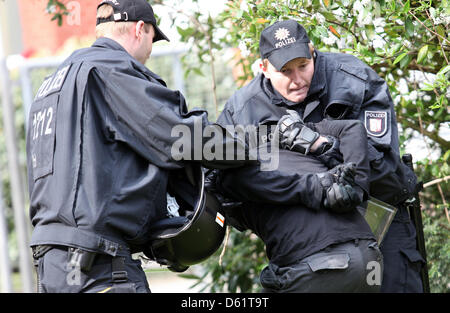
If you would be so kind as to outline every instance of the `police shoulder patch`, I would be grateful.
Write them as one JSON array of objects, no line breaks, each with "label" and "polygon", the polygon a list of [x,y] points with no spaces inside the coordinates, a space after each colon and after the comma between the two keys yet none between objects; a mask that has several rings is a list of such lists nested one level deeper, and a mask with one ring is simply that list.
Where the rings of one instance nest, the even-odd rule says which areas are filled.
[{"label": "police shoulder patch", "polygon": [[387,132],[389,125],[389,115],[387,111],[365,111],[365,117],[364,122],[367,133],[372,136],[379,137],[383,136]]}]

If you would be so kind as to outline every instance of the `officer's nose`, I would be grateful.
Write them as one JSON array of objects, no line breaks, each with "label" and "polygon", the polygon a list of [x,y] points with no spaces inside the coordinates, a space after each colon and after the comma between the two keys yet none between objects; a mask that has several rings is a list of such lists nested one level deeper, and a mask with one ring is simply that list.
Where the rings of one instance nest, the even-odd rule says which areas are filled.
[{"label": "officer's nose", "polygon": [[301,71],[297,69],[294,69],[292,72],[291,77],[292,83],[293,83],[297,85],[302,85],[303,81],[303,78],[301,74]]}]

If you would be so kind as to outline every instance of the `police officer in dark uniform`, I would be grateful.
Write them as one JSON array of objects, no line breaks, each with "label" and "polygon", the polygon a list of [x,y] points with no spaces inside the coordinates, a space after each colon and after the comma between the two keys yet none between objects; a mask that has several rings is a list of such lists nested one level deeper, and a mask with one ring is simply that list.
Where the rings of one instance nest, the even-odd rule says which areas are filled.
[{"label": "police officer in dark uniform", "polygon": [[245,164],[245,157],[207,161],[202,152],[204,137],[197,138],[196,144],[190,145],[191,136],[184,136],[185,150],[173,149],[173,144],[181,139],[170,136],[175,127],[180,126],[191,134],[208,129],[222,136],[217,140],[225,147],[236,145],[245,151],[245,144],[217,125],[208,123],[206,110],[188,111],[184,98],[179,92],[168,89],[164,81],[144,66],[151,53],[153,41],[168,40],[157,26],[152,7],[144,0],[105,0],[100,3],[97,10],[97,41],[89,48],[77,50],[59,66],[55,73],[46,79],[38,91],[30,113],[27,137],[28,179],[30,195],[30,215],[34,228],[31,241],[38,277],[39,292],[150,292],[140,261],[132,260],[131,253],[142,251],[150,236],[149,229],[153,223],[166,217],[166,196],[169,171],[184,168],[187,158],[207,167],[226,168]]},{"label": "police officer in dark uniform", "polygon": [[[360,120],[365,126],[368,139],[368,146],[354,147],[361,153],[367,155],[370,164],[369,195],[398,207],[399,211],[381,247],[384,255],[384,268],[381,291],[392,292],[421,292],[419,273],[412,263],[421,261],[420,255],[416,249],[414,229],[402,204],[414,190],[416,181],[415,175],[400,160],[398,146],[398,136],[393,104],[386,84],[373,70],[353,56],[335,53],[323,53],[313,49],[304,28],[294,20],[277,22],[265,29],[261,34],[260,49],[263,62],[263,72],[229,99],[219,119],[220,124],[251,124],[258,127],[277,122],[284,117],[288,109],[296,111],[304,122],[318,123],[323,120]],[[265,288],[274,291],[361,291],[341,286],[349,278],[342,275],[343,280],[336,283],[336,290],[331,287],[336,282],[323,278],[321,283],[310,285],[311,273],[323,269],[343,269],[329,264],[340,264],[338,256],[320,258],[338,244],[365,237],[355,230],[361,230],[363,222],[352,220],[342,221],[343,216],[318,208],[317,203],[323,200],[324,194],[320,186],[303,174],[313,169],[317,172],[326,170],[313,162],[318,158],[305,156],[297,164],[282,156],[288,153],[280,150],[280,168],[276,171],[261,173],[251,167],[235,171],[231,170],[221,171],[219,178],[219,186],[224,193],[232,198],[247,201],[244,208],[233,210],[234,219],[240,222],[242,228],[250,228],[265,242],[270,264],[261,274],[261,282]],[[297,208],[291,209],[292,201],[298,201]],[[296,168],[303,163],[304,167],[300,174]],[[304,207],[314,208],[314,202],[317,208],[314,213]],[[290,205],[288,210],[282,204]]]}]

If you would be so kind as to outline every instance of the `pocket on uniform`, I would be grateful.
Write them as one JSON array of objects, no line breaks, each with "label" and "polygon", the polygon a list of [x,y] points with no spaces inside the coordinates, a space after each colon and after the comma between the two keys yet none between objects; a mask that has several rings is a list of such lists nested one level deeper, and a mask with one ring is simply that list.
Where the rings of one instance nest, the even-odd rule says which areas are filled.
[{"label": "pocket on uniform", "polygon": [[339,269],[344,269],[348,268],[350,258],[349,254],[345,253],[338,253],[332,254],[322,255],[309,259],[307,262],[312,271],[315,272],[322,270]]},{"label": "pocket on uniform", "polygon": [[53,173],[54,153],[56,134],[56,125],[57,107],[59,99],[59,94],[57,93],[46,97],[34,103],[33,104],[30,114],[30,123],[28,132],[30,148],[31,168],[32,168],[33,178],[35,181],[40,178]]},{"label": "pocket on uniform", "polygon": [[422,264],[426,263],[425,262],[423,258],[417,250],[411,249],[400,249],[400,252],[407,258],[409,262],[413,264],[417,264],[416,269],[419,271]]},{"label": "pocket on uniform", "polygon": [[383,276],[382,292],[410,292],[408,293],[422,292],[422,284],[420,274],[420,270],[423,263],[424,262],[422,257],[417,250],[411,249],[399,249],[399,251],[393,252],[388,252],[384,253],[385,265],[385,272]]}]

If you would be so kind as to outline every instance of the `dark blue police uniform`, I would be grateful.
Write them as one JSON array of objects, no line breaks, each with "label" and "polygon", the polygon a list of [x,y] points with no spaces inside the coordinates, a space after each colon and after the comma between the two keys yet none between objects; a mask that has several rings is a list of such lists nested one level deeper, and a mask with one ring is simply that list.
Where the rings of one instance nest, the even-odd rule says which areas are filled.
[{"label": "dark blue police uniform", "polygon": [[[414,228],[405,210],[401,205],[414,191],[416,180],[414,173],[401,162],[399,154],[397,126],[393,104],[387,85],[371,68],[353,56],[335,53],[323,53],[316,50],[314,75],[307,97],[302,103],[298,104],[287,101],[271,88],[271,84],[260,74],[246,86],[235,93],[228,101],[218,121],[222,124],[249,124],[259,126],[276,122],[286,113],[286,109],[294,109],[300,114],[305,122],[319,122],[324,119],[345,120],[359,120],[365,125],[368,137],[368,151],[359,151],[368,155],[370,164],[369,191],[371,196],[398,207],[399,211],[381,247],[385,264],[381,292],[421,292],[419,269],[422,259],[416,248]],[[327,230],[335,238],[335,242],[324,240],[319,244],[313,242],[322,236],[320,224],[325,220],[317,219],[317,212],[312,217],[307,210],[302,210],[303,214],[302,219],[292,219],[288,210],[269,209],[271,195],[274,203],[290,199],[290,194],[297,193],[297,198],[309,207],[314,207],[314,201],[317,197],[313,189],[314,183],[300,176],[296,177],[291,167],[291,175],[287,175],[275,189],[269,173],[259,176],[256,172],[241,170],[225,178],[222,186],[230,195],[247,200],[262,199],[268,201],[267,206],[259,204],[244,210],[240,219],[265,241],[269,258],[279,265],[283,263],[294,254],[297,259],[323,248],[322,243],[331,244],[342,241],[343,232],[352,233],[349,227],[334,227],[340,223],[331,221]],[[291,241],[283,243],[285,232],[298,232],[295,236],[291,234],[285,238],[302,238],[305,242],[295,245]],[[316,166],[311,159],[306,158],[308,164],[304,170],[310,169]],[[280,151],[280,161],[283,154],[288,152]],[[352,234],[355,238],[363,234]],[[309,224],[305,221],[316,221]],[[279,218],[279,214],[287,216]]]},{"label": "dark blue police uniform", "polygon": [[[141,250],[150,237],[150,224],[167,217],[166,198],[169,171],[185,167],[185,150],[181,156],[171,149],[177,138],[171,136],[172,127],[182,125],[194,135],[197,126],[214,128],[224,137],[220,138],[224,145],[235,144],[243,148],[243,143],[217,125],[210,124],[207,119],[207,112],[203,110],[188,111],[184,98],[179,92],[168,89],[164,81],[131,56],[122,46],[112,39],[100,38],[91,47],[76,51],[60,65],[56,72],[44,81],[31,107],[27,137],[28,179],[30,198],[30,215],[34,228],[31,240],[40,280],[40,291],[55,292],[131,291],[145,292],[149,290],[145,276],[138,262],[133,261],[130,254]],[[244,161],[228,160],[205,160],[201,152],[203,144],[200,137],[199,146],[191,145],[188,154],[200,157],[199,162],[206,167],[225,167],[241,165]]]}]

